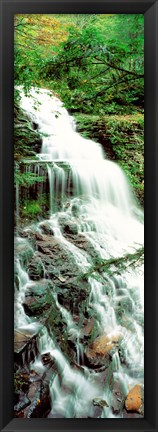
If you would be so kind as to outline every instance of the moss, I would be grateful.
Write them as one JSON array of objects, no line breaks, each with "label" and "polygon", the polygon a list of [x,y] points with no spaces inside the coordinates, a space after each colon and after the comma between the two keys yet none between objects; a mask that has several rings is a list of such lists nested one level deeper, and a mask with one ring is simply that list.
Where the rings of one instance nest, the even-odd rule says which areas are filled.
[{"label": "moss", "polygon": [[31,216],[32,216],[40,214],[41,210],[41,208],[38,202],[36,201],[29,201],[31,202],[27,202],[26,206],[24,206],[22,211],[23,215],[28,217]]}]

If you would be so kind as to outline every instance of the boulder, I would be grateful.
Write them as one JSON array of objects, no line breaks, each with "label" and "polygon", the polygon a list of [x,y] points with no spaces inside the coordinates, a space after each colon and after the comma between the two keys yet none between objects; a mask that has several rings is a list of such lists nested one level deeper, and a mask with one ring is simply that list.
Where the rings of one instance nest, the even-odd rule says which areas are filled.
[{"label": "boulder", "polygon": [[120,337],[117,335],[118,336],[109,337],[105,335],[99,337],[85,350],[85,354],[87,358],[90,363],[95,365],[98,364],[103,365],[108,360],[109,360],[110,351],[113,350],[118,347]]},{"label": "boulder", "polygon": [[143,415],[144,413],[144,392],[142,387],[140,386],[142,385],[137,384],[130,390],[125,401],[125,407],[128,412],[130,411],[139,413],[139,414]]},{"label": "boulder", "polygon": [[52,236],[45,235],[43,237],[43,241],[36,241],[36,247],[38,251],[38,256],[43,264],[46,274],[49,275],[49,278],[53,278],[59,275],[65,275],[70,276],[74,275],[74,273],[78,274],[79,270],[72,253],[68,250],[61,240],[56,238]]},{"label": "boulder", "polygon": [[51,307],[52,303],[52,298],[51,294],[49,290],[53,288],[53,284],[48,280],[44,279],[29,285],[28,285],[27,289],[25,293],[25,299],[23,305],[26,314],[30,316],[37,316],[42,315]]}]

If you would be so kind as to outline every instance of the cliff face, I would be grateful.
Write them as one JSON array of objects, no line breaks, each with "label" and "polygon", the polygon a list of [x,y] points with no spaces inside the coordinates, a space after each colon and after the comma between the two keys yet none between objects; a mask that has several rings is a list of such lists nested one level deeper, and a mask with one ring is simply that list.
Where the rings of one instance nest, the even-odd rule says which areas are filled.
[{"label": "cliff face", "polygon": [[22,158],[30,156],[35,156],[37,152],[38,153],[40,152],[42,143],[41,137],[38,131],[38,126],[34,123],[31,120],[25,112],[20,108],[18,103],[16,103],[14,107],[14,161],[18,161]]}]

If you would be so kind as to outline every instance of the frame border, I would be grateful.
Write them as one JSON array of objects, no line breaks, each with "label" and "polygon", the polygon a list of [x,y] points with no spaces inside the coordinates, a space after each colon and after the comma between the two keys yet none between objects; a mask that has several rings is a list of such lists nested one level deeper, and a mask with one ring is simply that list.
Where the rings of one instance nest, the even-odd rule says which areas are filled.
[{"label": "frame border", "polygon": [[[0,310],[1,323],[0,328],[0,353],[1,365],[0,369],[1,385],[0,403],[1,411],[0,432],[28,431],[33,432],[50,430],[62,432],[66,430],[83,431],[103,431],[107,430],[121,432],[125,430],[151,432],[158,430],[158,416],[156,412],[156,401],[158,401],[158,346],[157,342],[158,330],[158,321],[157,317],[158,297],[157,289],[158,273],[156,266],[158,255],[158,233],[156,225],[158,214],[158,199],[156,195],[158,180],[158,152],[157,148],[158,134],[157,122],[158,118],[158,0],[100,0],[97,4],[96,0],[60,1],[44,0],[1,0],[0,9],[1,26],[2,32],[0,39],[2,96],[0,106],[1,124],[0,169],[0,236],[2,240],[0,244],[0,283],[1,287]],[[13,148],[12,144],[13,132],[13,96],[14,92],[13,71],[14,43],[13,16],[18,13],[128,13],[143,13],[145,20],[145,417],[141,419],[95,419],[17,419],[13,418],[13,299],[13,260],[14,254],[13,250],[14,242],[13,215],[13,179],[14,175],[13,164]]]}]

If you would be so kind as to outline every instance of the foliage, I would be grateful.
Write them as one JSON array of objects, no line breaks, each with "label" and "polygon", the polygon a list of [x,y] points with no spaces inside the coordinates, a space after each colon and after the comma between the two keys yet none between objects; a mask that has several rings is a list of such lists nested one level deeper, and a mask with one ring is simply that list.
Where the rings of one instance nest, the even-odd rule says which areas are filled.
[{"label": "foliage", "polygon": [[15,20],[15,83],[24,85],[26,91],[33,85],[39,86],[44,84],[58,94],[69,109],[87,112],[117,112],[127,106],[143,106],[143,54],[144,44],[143,25],[143,15],[98,15],[82,15],[48,15],[16,15]]},{"label": "foliage", "polygon": [[[95,110],[105,111],[112,110],[116,112],[118,108],[126,105],[137,104],[142,105],[143,101],[143,22],[139,17],[131,15],[127,25],[127,17],[123,16],[118,19],[115,15],[111,19],[115,29],[110,40],[108,32],[109,27],[108,16],[103,16],[102,22],[95,20],[94,24],[81,29],[77,28],[70,28],[68,40],[62,44],[59,53],[46,63],[44,67],[44,72],[47,78],[51,80],[59,79],[61,83],[65,83],[71,93],[71,98],[65,98],[65,102],[68,108],[81,110],[85,112],[91,112]],[[122,39],[122,25],[126,26],[126,38]],[[137,33],[142,35],[138,38]]]},{"label": "foliage", "polygon": [[23,186],[28,187],[37,183],[43,182],[44,178],[45,177],[39,176],[38,177],[35,173],[29,172],[20,172],[19,168],[20,167],[16,165],[15,167],[14,174],[14,181],[15,185],[17,182],[18,184]]},{"label": "foliage", "polygon": [[[143,159],[143,118],[137,114],[143,112],[144,84],[144,17],[140,14],[114,14],[61,14],[51,15],[26,14],[15,16],[14,74],[15,84],[15,102],[14,155],[15,161],[20,161],[23,157],[35,156],[40,145],[41,136],[37,130],[33,130],[30,120],[19,110],[19,92],[17,86],[22,84],[27,94],[32,86],[48,88],[63,101],[70,112],[85,113],[91,116],[91,126],[84,120],[83,134],[103,143],[107,152],[107,143],[109,139],[112,158],[116,160],[122,166],[134,188],[138,197],[142,200],[144,186],[143,179],[144,172]],[[20,175],[15,169],[15,178],[21,184],[29,185],[39,180],[32,175]],[[95,115],[99,116],[95,122],[94,118]]]},{"label": "foliage", "polygon": [[22,212],[23,214],[23,216],[33,216],[37,215],[41,213],[41,207],[38,201],[33,200],[29,200],[23,208]]},{"label": "foliage", "polygon": [[[118,274],[122,274],[123,271],[128,269],[129,265],[133,267],[138,266],[138,262],[139,262],[139,266],[144,260],[144,248],[142,247],[137,250],[136,250],[132,253],[128,253],[120,257],[115,258],[111,258],[107,260],[103,259],[98,259],[95,265],[91,266],[89,270],[83,275],[85,276],[87,280],[91,275],[95,278],[95,272],[106,272],[106,274],[111,275]],[[115,265],[115,270],[114,268]]]}]

